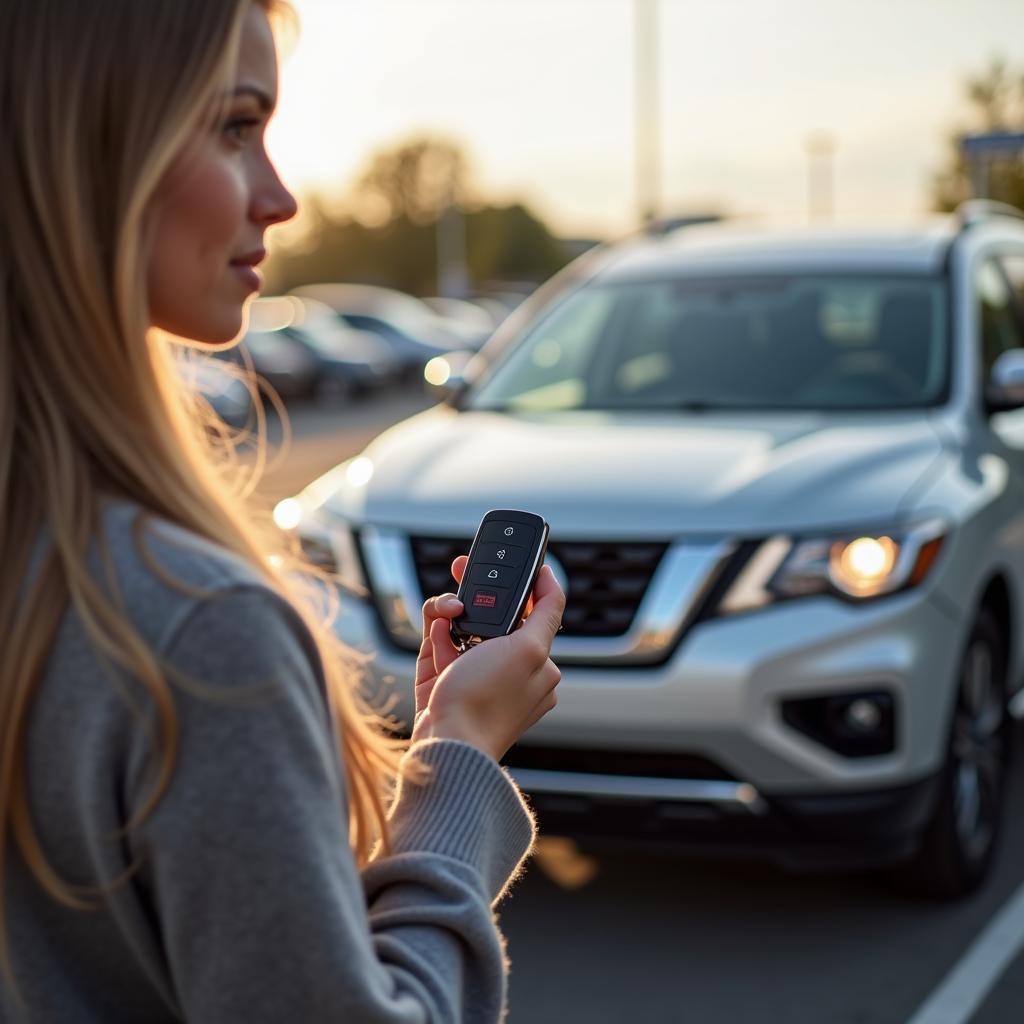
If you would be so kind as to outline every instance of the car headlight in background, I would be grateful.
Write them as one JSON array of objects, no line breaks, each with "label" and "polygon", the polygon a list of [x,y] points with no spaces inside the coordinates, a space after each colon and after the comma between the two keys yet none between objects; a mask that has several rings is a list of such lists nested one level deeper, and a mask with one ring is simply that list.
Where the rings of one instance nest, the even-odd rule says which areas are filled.
[{"label": "car headlight in background", "polygon": [[762,542],[751,555],[723,596],[715,612],[722,613],[745,611],[788,598],[830,593],[851,600],[860,601],[893,593],[922,583],[935,560],[946,534],[946,526],[936,519],[902,528],[882,531],[853,532],[800,538],[774,537]]},{"label": "car headlight in background", "polygon": [[448,382],[452,375],[452,369],[448,361],[442,356],[437,356],[430,359],[426,364],[424,368],[424,377],[427,383],[437,386],[442,386]]},{"label": "car headlight in background", "polygon": [[336,489],[342,477],[350,482],[364,484],[372,474],[372,464],[367,458],[357,458],[343,464],[312,483],[296,496],[281,500],[273,509],[273,519],[280,529],[296,532],[306,557],[332,575],[337,583],[359,596],[367,597],[368,589],[359,554],[356,539],[350,526],[324,507],[324,503]]}]

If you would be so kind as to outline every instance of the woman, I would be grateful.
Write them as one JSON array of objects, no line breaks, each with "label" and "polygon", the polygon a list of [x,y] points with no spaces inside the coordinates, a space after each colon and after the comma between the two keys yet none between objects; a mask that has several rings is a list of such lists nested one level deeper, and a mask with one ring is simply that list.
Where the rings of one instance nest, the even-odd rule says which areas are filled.
[{"label": "woman", "polygon": [[175,349],[230,346],[241,331],[267,229],[294,216],[295,203],[267,159],[263,133],[277,95],[273,22],[282,12],[276,0],[6,0],[0,7],[0,538],[0,793],[3,925],[0,1018],[5,1021],[491,1021],[504,1015],[506,962],[491,907],[523,864],[535,833],[532,817],[497,758],[553,705],[559,674],[548,655],[565,600],[547,569],[539,576],[532,613],[518,632],[456,655],[447,626],[462,607],[452,594],[427,600],[415,683],[417,714],[409,750],[388,734],[360,698],[355,664],[330,633],[314,571],[267,519],[248,509],[226,440],[179,385]]}]

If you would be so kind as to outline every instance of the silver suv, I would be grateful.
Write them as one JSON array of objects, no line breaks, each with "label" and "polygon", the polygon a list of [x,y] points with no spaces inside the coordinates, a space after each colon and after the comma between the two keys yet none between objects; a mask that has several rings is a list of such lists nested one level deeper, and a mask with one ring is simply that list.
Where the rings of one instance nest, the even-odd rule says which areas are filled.
[{"label": "silver suv", "polygon": [[746,853],[797,866],[885,866],[890,874],[939,895],[964,894],[984,878],[996,843],[1005,787],[1010,714],[1022,667],[1024,608],[1024,220],[1009,208],[973,202],[956,214],[905,232],[779,234],[719,225],[638,238],[586,254],[536,293],[448,386],[449,401],[397,425],[280,508],[317,557],[335,566],[343,593],[338,633],[354,647],[375,652],[371,676],[396,694],[398,717],[411,720],[413,675],[424,597],[454,588],[449,567],[488,508],[516,507],[540,513],[551,523],[550,562],[569,593],[563,628],[552,653],[563,672],[558,706],[510,752],[506,763],[536,806],[544,830],[581,837],[666,840],[713,855]]}]

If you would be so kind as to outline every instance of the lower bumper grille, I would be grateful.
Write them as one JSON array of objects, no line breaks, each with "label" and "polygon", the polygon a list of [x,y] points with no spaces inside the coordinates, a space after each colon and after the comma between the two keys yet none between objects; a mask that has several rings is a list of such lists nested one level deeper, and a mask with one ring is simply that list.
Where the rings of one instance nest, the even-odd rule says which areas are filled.
[{"label": "lower bumper grille", "polygon": [[719,781],[738,781],[735,777],[710,759],[698,755],[662,752],[646,752],[524,745],[516,744],[507,754],[503,763],[512,768],[608,775]]}]

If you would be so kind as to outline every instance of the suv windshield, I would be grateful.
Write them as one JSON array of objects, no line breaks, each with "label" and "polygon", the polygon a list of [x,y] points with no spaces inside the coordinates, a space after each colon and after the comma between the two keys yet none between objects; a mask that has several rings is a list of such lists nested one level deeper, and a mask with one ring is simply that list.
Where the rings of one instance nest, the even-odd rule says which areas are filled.
[{"label": "suv windshield", "polygon": [[464,408],[534,411],[582,409],[897,409],[933,405],[943,400],[947,389],[946,303],[944,282],[936,277],[811,276],[770,276],[722,279],[693,278],[669,281],[588,285],[571,294],[549,311],[467,397]]}]

